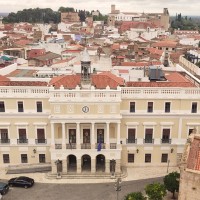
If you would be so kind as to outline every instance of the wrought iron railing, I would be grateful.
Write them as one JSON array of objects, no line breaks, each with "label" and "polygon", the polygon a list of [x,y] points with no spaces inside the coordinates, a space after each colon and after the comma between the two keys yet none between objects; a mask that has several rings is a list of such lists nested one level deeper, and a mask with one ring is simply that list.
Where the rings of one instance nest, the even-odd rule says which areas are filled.
[{"label": "wrought iron railing", "polygon": [[20,144],[27,144],[28,143],[28,139],[17,139],[17,143]]},{"label": "wrought iron railing", "polygon": [[36,144],[46,144],[47,142],[47,140],[45,139],[35,139]]}]

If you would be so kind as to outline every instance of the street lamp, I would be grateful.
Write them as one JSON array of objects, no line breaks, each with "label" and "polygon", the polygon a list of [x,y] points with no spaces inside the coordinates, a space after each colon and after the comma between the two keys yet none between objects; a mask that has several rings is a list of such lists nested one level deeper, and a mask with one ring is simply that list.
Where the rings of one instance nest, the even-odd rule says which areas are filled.
[{"label": "street lamp", "polygon": [[117,179],[115,183],[115,189],[117,193],[117,200],[118,200],[118,195],[119,197],[118,192],[121,191],[121,182],[122,182],[121,178],[117,178]]}]

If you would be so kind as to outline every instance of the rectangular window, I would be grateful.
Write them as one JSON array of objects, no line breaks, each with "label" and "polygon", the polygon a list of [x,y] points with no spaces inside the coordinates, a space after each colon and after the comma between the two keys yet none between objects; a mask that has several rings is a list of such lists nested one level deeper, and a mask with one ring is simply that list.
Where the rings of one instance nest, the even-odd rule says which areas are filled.
[{"label": "rectangular window", "polygon": [[26,133],[26,129],[19,129],[18,132],[19,132],[19,136],[18,143],[27,143],[28,141],[27,140]]},{"label": "rectangular window", "polygon": [[134,113],[135,111],[135,102],[130,102],[130,112]]},{"label": "rectangular window", "polygon": [[163,163],[167,163],[168,159],[168,154],[162,154],[161,161]]},{"label": "rectangular window", "polygon": [[193,113],[197,113],[197,102],[192,102],[192,107],[191,112]]},{"label": "rectangular window", "polygon": [[128,138],[127,143],[135,143],[135,137],[136,129],[132,128],[129,128],[128,131]]},{"label": "rectangular window", "polygon": [[170,143],[170,129],[163,129],[162,138],[162,143]]},{"label": "rectangular window", "polygon": [[1,143],[10,143],[10,140],[8,138],[8,129],[0,129]]},{"label": "rectangular window", "polygon": [[147,112],[150,113],[154,112],[153,111],[153,102],[148,102]]},{"label": "rectangular window", "polygon": [[128,163],[134,163],[134,154],[128,154]]},{"label": "rectangular window", "polygon": [[76,129],[69,129],[69,142],[70,144],[75,143],[76,143]]},{"label": "rectangular window", "polygon": [[0,104],[0,112],[5,112],[5,107],[4,102],[1,101]]},{"label": "rectangular window", "polygon": [[3,163],[10,163],[9,154],[3,154]]},{"label": "rectangular window", "polygon": [[37,129],[37,139],[36,143],[46,143],[45,134],[45,130],[43,129]]},{"label": "rectangular window", "polygon": [[23,102],[21,101],[19,101],[18,104],[18,112],[24,112]]},{"label": "rectangular window", "polygon": [[42,102],[36,102],[37,106],[37,112],[42,112]]},{"label": "rectangular window", "polygon": [[188,135],[190,135],[193,131],[195,129],[189,129],[189,131]]},{"label": "rectangular window", "polygon": [[151,161],[151,154],[145,154],[145,163],[150,163]]},{"label": "rectangular window", "polygon": [[147,143],[153,143],[153,129],[151,128],[147,128],[149,129],[145,129],[145,138],[144,142]]},{"label": "rectangular window", "polygon": [[45,158],[45,154],[39,154],[39,163],[45,163],[46,162]]},{"label": "rectangular window", "polygon": [[165,113],[170,113],[171,105],[171,103],[169,102],[165,102]]},{"label": "rectangular window", "polygon": [[28,161],[27,154],[21,154],[21,163],[28,163]]},{"label": "rectangular window", "polygon": [[104,129],[97,129],[97,143],[104,143]]}]

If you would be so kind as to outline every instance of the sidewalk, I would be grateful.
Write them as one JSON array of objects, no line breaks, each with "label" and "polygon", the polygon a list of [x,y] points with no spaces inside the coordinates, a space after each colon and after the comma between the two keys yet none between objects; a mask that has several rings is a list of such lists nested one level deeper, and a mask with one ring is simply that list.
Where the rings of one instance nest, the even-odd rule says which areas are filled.
[{"label": "sidewalk", "polygon": [[[34,182],[47,183],[56,183],[60,184],[67,183],[72,184],[91,183],[100,183],[113,182],[116,180],[114,179],[47,179],[46,177],[46,173],[36,173],[16,174],[6,174],[6,170],[2,168],[0,170],[0,175],[1,179],[5,179],[8,180],[11,178],[19,176],[27,176],[32,178],[36,181]],[[143,179],[154,178],[163,176],[167,175],[167,171],[166,167],[133,167],[131,168],[127,168],[126,177],[122,179],[124,180],[122,181],[140,180]],[[177,167],[169,167],[168,173],[169,172],[178,171],[179,173],[179,168]]]}]

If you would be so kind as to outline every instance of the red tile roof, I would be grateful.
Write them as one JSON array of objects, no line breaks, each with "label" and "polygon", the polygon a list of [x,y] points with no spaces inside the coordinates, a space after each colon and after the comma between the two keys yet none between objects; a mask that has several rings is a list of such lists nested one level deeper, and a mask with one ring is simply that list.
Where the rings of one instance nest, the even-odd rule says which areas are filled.
[{"label": "red tile roof", "polygon": [[[117,86],[122,85],[124,85],[124,79],[116,76],[110,72],[103,72],[99,74],[93,74],[91,75],[92,83],[95,87],[99,89],[103,89],[107,87],[108,86],[111,88],[117,88]],[[62,85],[65,88],[74,89],[78,84],[79,86],[81,82],[81,78],[80,75],[65,75],[61,76],[52,78],[49,84],[49,85],[53,85],[54,87],[58,88]]]},{"label": "red tile roof", "polygon": [[47,82],[33,81],[9,81],[5,82],[7,81],[2,81],[1,83],[0,81],[0,86],[47,86],[48,84]]},{"label": "red tile roof", "polygon": [[175,48],[177,46],[177,42],[168,40],[164,40],[166,41],[160,41],[152,44],[152,47],[168,47]]},{"label": "red tile roof", "polygon": [[177,72],[173,72],[173,73],[166,75],[165,76],[166,79],[171,82],[189,82],[190,84],[190,81],[182,75],[181,74]]},{"label": "red tile roof", "polygon": [[0,82],[5,82],[10,81],[10,79],[4,76],[0,75]]}]

